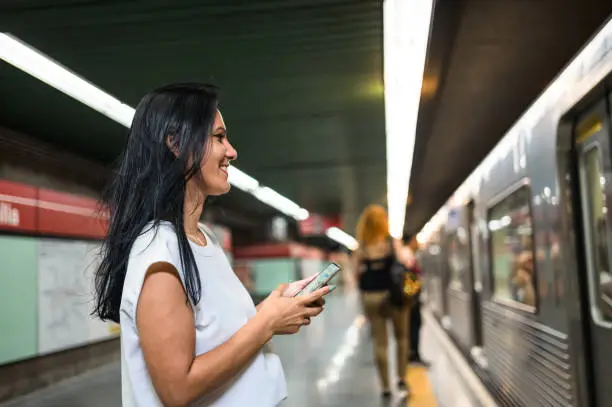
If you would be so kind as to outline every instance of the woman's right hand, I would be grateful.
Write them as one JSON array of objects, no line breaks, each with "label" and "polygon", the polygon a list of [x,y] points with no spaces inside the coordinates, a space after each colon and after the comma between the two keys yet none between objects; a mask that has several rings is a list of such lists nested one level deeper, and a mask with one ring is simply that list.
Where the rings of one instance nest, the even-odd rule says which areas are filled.
[{"label": "woman's right hand", "polygon": [[288,284],[281,284],[262,302],[259,308],[258,314],[265,319],[272,332],[276,335],[283,334],[293,334],[298,332],[301,327],[310,323],[310,318],[318,315],[323,311],[323,306],[313,306],[313,304],[320,303],[320,299],[331,291],[329,286],[323,287],[309,294],[297,297],[287,297],[282,295],[287,288]]}]

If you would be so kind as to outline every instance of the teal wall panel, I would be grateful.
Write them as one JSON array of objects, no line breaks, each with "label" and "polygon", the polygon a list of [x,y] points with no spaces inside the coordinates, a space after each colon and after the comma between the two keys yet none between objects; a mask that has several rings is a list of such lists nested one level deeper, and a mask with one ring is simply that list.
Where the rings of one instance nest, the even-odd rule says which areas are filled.
[{"label": "teal wall panel", "polygon": [[261,260],[252,260],[251,267],[252,273],[252,277],[254,281],[254,293],[260,295],[266,295],[275,289],[279,284],[294,281],[299,278],[295,259],[263,259]]},{"label": "teal wall panel", "polygon": [[23,237],[0,236],[0,364],[6,363],[34,356],[37,354],[37,250],[36,239]]}]

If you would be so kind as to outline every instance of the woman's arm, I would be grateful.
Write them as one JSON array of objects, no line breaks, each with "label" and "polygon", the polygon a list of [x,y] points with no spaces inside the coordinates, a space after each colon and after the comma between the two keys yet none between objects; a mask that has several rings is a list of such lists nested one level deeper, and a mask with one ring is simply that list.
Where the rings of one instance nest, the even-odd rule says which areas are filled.
[{"label": "woman's arm", "polygon": [[156,263],[149,268],[138,302],[136,321],[145,360],[156,391],[164,405],[172,407],[186,406],[197,399],[218,389],[238,374],[272,337],[273,331],[265,319],[260,317],[259,313],[234,334],[229,340],[213,350],[194,358],[195,343],[194,316],[176,269],[168,263]]},{"label": "woman's arm", "polygon": [[414,266],[416,260],[413,252],[409,247],[402,244],[401,240],[393,239],[394,248],[398,261],[408,268],[410,268]]}]

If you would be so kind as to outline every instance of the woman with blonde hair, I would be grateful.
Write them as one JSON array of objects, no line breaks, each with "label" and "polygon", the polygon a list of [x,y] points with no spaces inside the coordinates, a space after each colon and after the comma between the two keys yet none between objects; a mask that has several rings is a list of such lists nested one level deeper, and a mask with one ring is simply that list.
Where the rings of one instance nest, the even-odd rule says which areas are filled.
[{"label": "woman with blonde hair", "polygon": [[379,205],[370,205],[364,209],[357,226],[357,238],[360,245],[354,254],[355,268],[365,316],[369,322],[374,346],[374,354],[382,389],[382,398],[389,398],[391,394],[389,374],[387,321],[391,320],[397,345],[396,363],[397,367],[397,387],[400,392],[408,392],[405,376],[407,371],[408,347],[409,305],[393,306],[389,301],[389,294],[392,283],[391,268],[396,261],[401,261],[407,268],[412,265],[412,257],[409,251],[403,249],[401,242],[392,238],[389,234],[388,216],[385,208]]}]

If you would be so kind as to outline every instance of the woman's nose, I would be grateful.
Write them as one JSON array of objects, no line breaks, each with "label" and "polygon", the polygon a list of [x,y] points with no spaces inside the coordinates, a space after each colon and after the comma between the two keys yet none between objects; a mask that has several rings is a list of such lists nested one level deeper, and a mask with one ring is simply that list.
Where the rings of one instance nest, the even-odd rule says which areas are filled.
[{"label": "woman's nose", "polygon": [[229,141],[226,141],[227,144],[226,149],[226,157],[231,160],[236,160],[238,156],[237,150],[235,149]]}]

